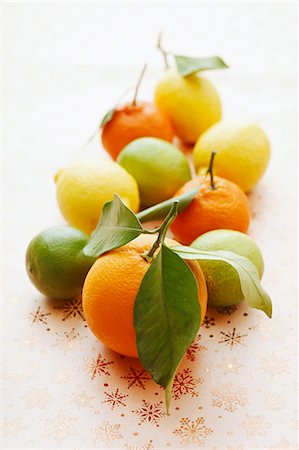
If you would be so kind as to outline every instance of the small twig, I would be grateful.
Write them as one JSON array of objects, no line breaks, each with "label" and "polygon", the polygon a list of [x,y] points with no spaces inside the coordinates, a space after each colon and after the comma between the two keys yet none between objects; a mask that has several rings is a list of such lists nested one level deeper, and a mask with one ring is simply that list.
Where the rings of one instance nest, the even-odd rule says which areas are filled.
[{"label": "small twig", "polygon": [[208,169],[207,168],[206,177],[209,173],[210,177],[211,187],[212,190],[216,189],[215,182],[214,184],[213,171],[213,165],[214,159],[216,155],[217,152],[214,149],[211,154],[211,156]]},{"label": "small twig", "polygon": [[139,88],[145,72],[147,67],[147,64],[145,64],[140,75],[136,86],[134,95],[132,103],[132,105],[136,105],[136,102]]},{"label": "small twig", "polygon": [[168,60],[167,57],[167,53],[162,47],[161,40],[162,42],[162,33],[160,32],[158,36],[157,48],[160,50],[163,56],[165,67],[165,69],[169,68]]},{"label": "small twig", "polygon": [[158,236],[156,240],[150,250],[142,256],[148,261],[151,261],[154,256],[155,252],[164,241],[166,234],[167,231],[170,225],[174,220],[176,217],[178,213],[178,207],[179,201],[174,201],[169,212],[161,225],[158,230]]}]

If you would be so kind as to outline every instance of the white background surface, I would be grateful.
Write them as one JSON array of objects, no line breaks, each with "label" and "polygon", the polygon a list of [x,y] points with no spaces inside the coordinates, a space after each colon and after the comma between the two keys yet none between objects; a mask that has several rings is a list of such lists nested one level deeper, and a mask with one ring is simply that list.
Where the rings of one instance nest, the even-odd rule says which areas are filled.
[{"label": "white background surface", "polygon": [[[4,343],[3,362],[4,395],[3,408],[3,448],[125,448],[129,449],[197,447],[234,449],[263,448],[296,448],[296,322],[296,257],[295,253],[297,132],[296,103],[296,5],[292,3],[187,3],[22,3],[5,2],[3,6],[3,103],[4,247],[3,332]],[[44,228],[64,222],[55,201],[54,173],[67,163],[86,154],[96,156],[102,151],[97,140],[83,150],[83,145],[96,128],[102,116],[136,80],[144,62],[148,62],[149,68],[140,92],[140,97],[151,99],[154,86],[163,69],[162,59],[155,48],[158,31],[163,31],[165,47],[182,54],[207,56],[218,54],[231,66],[230,70],[207,73],[221,94],[225,118],[242,119],[259,123],[268,134],[272,144],[272,159],[267,173],[250,196],[253,217],[249,233],[263,250],[266,267],[263,283],[273,298],[274,314],[271,323],[257,311],[248,311],[243,304],[231,317],[232,323],[228,325],[217,312],[209,312],[215,319],[213,338],[209,338],[210,329],[202,329],[202,343],[208,349],[200,352],[199,364],[192,366],[193,374],[205,380],[198,387],[199,397],[185,396],[170,418],[162,418],[158,427],[149,423],[138,424],[138,415],[132,411],[139,409],[142,398],[152,404],[164,398],[152,383],[146,390],[128,390],[119,376],[128,372],[130,361],[119,367],[118,356],[107,351],[89,333],[80,317],[63,321],[63,315],[41,297],[27,279],[24,266],[24,256],[29,240]],[[106,379],[126,395],[127,406],[112,409],[103,402],[105,375],[93,381],[83,367],[100,352],[108,360],[113,360],[118,368]],[[194,421],[201,415],[214,433],[200,441],[184,443],[173,431],[179,428],[182,416]],[[243,345],[236,345],[232,351],[220,343],[221,333],[229,331],[233,325],[247,336]],[[239,403],[234,411],[226,411],[223,395],[235,386],[239,389]],[[121,437],[106,439],[100,428],[106,420],[111,426],[118,425]],[[226,373],[221,364],[223,357],[242,366],[236,373]],[[33,314],[40,305],[47,314],[46,322],[32,323]],[[222,392],[222,406],[213,405],[216,387]],[[88,406],[76,405],[76,396],[84,392]],[[73,327],[80,338],[69,341],[66,335]],[[240,402],[244,390],[247,402]]]}]

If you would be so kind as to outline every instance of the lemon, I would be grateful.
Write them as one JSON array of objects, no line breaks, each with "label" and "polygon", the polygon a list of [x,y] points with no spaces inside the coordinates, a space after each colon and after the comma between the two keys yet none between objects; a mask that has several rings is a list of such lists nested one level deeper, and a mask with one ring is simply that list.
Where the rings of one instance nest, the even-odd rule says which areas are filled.
[{"label": "lemon", "polygon": [[[237,304],[243,300],[243,296],[238,275],[234,269],[230,265],[223,261],[203,260],[197,260],[204,274],[206,280],[208,291],[208,305],[214,307],[225,307]],[[254,264],[258,271],[260,279],[262,277],[264,266],[263,258],[260,250],[250,237],[243,233],[237,231],[220,229],[208,232],[202,235],[193,242],[191,246],[204,251],[216,251],[220,250],[233,252],[239,255],[248,258]]]},{"label": "lemon", "polygon": [[114,162],[103,159],[101,160],[86,160],[75,162],[68,167],[59,171],[55,176],[55,180],[57,184],[57,200],[61,211],[64,217],[69,224],[87,233],[91,233],[95,228],[101,215],[102,209],[105,203],[113,199],[114,193],[118,194],[126,205],[136,213],[139,207],[139,193],[137,183],[133,177],[124,169]]},{"label": "lemon", "polygon": [[82,250],[88,241],[89,236],[79,230],[69,226],[56,226],[43,231],[33,238],[28,247],[26,254],[26,267],[29,278],[36,288],[44,295],[53,299],[70,299],[80,295],[85,277],[90,268],[96,259],[84,255]]},{"label": "lemon", "polygon": [[195,145],[193,153],[194,163],[195,167],[198,172],[205,171],[209,163],[212,150],[217,152],[213,167],[214,174],[227,179],[237,184],[243,191],[247,192],[251,190],[264,173],[267,167],[270,156],[270,144],[266,135],[258,125],[252,124],[242,124],[235,122],[229,122],[223,121],[216,124],[204,133],[198,140]]},{"label": "lemon", "polygon": [[191,174],[189,164],[184,154],[177,147],[162,139],[146,137],[137,139],[127,145],[118,156],[117,162],[131,174],[133,175],[137,182],[139,187],[141,203],[143,207],[148,207],[161,202],[172,197],[177,190],[191,178]]},{"label": "lemon", "polygon": [[221,102],[217,91],[211,82],[207,79],[197,74],[192,74],[183,78],[173,67],[165,71],[163,76],[157,85],[155,91],[155,101],[157,105],[170,119],[176,135],[184,142],[189,143],[194,143],[202,133],[215,123],[221,119]]}]

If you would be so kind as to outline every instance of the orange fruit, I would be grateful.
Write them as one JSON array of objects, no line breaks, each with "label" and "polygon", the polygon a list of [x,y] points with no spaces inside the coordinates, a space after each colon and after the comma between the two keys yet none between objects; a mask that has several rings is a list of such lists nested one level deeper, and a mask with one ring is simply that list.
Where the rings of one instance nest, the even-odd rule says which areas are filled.
[{"label": "orange fruit", "polygon": [[138,138],[145,137],[157,137],[171,142],[174,136],[173,128],[169,119],[157,106],[152,103],[139,101],[136,104],[130,103],[116,109],[111,120],[106,123],[102,130],[102,143],[104,147],[114,160],[128,143]]},{"label": "orange fruit", "polygon": [[185,245],[189,245],[195,239],[202,234],[214,229],[227,229],[234,230],[246,233],[250,222],[250,215],[249,202],[247,197],[241,189],[234,183],[222,178],[214,176],[215,190],[211,186],[211,182],[209,177],[201,176],[191,180],[184,185],[175,195],[176,196],[186,193],[200,186],[199,190],[192,202],[177,217],[171,225],[171,229],[176,240]]},{"label": "orange fruit", "polygon": [[[82,300],[85,319],[91,330],[99,340],[111,349],[121,354],[131,357],[138,357],[134,324],[134,303],[142,280],[150,265],[141,255],[152,247],[157,236],[141,235],[139,237],[124,246],[102,255],[93,265],[87,275],[83,288]],[[205,279],[199,265],[196,261],[187,261],[195,276],[198,284],[198,291],[201,308],[201,320],[205,316],[207,301],[207,289]],[[175,241],[166,238],[166,245],[179,245]]]}]

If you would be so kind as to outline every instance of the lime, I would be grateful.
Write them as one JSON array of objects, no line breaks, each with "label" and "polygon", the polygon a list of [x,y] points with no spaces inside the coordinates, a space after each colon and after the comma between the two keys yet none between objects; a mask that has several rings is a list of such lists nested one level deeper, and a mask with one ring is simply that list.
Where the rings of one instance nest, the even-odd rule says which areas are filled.
[{"label": "lime", "polygon": [[83,254],[82,249],[88,243],[89,236],[81,231],[69,226],[57,226],[45,230],[33,238],[28,247],[26,255],[26,267],[29,278],[35,287],[44,295],[50,298],[57,299],[70,299],[80,295],[85,277],[96,258],[87,257]]},{"label": "lime", "polygon": [[115,162],[103,159],[97,160],[85,160],[74,163],[68,167],[59,171],[55,176],[55,180],[57,184],[57,198],[60,209],[64,217],[69,224],[90,234],[95,228],[99,220],[104,204],[114,198],[114,192],[118,194],[126,205],[135,212],[138,212],[139,202],[139,195],[137,183],[133,177],[124,169]]},{"label": "lime", "polygon": [[192,177],[187,159],[183,153],[176,147],[168,142],[161,139],[147,137],[134,140],[123,149],[116,161],[131,174],[137,181],[139,188],[141,204],[144,208],[161,202],[169,198],[187,181]]},{"label": "lime", "polygon": [[[204,274],[206,280],[208,291],[208,305],[214,307],[225,307],[237,304],[243,300],[243,296],[238,275],[234,269],[226,262],[220,261],[199,260],[198,262]],[[236,231],[220,229],[208,232],[202,235],[193,242],[191,246],[204,251],[213,251],[217,250],[230,251],[247,258],[254,264],[258,271],[260,279],[262,277],[264,266],[262,254],[256,245],[246,234]]]},{"label": "lime", "polygon": [[157,105],[170,119],[176,135],[183,141],[187,143],[194,143],[202,133],[215,123],[221,119],[221,102],[218,93],[212,83],[204,77],[198,74],[193,74],[183,77],[173,68],[169,68],[164,73],[162,78],[158,83],[155,90],[155,101]]},{"label": "lime", "polygon": [[210,160],[211,153],[214,149],[217,153],[213,167],[214,174],[236,183],[245,192],[249,192],[262,176],[266,169],[270,158],[270,144],[268,138],[260,127],[254,124],[242,124],[235,122],[229,122],[223,121],[216,124],[204,133],[198,140],[195,145],[193,155],[195,168],[200,173],[205,172]]}]

